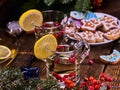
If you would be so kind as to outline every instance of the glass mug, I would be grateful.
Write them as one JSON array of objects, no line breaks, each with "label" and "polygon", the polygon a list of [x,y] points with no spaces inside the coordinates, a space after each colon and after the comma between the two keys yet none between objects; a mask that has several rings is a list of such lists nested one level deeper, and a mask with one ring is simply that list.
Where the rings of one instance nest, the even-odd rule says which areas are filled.
[{"label": "glass mug", "polygon": [[[80,65],[85,58],[88,54],[90,49],[88,44],[82,39],[78,33],[74,33],[75,38],[72,38],[68,35],[66,33],[64,29],[66,25],[67,20],[67,16],[62,12],[58,11],[49,10],[47,11],[43,11],[43,19],[44,21],[42,26],[38,27],[35,28],[35,33],[36,39],[38,39],[43,36],[47,34],[52,34],[56,37],[58,45],[56,50],[53,55],[49,57],[44,60],[46,65],[46,77],[50,76],[57,80],[58,84],[60,87],[61,88],[66,88],[66,82],[69,81],[74,84],[74,86],[78,84],[80,80]],[[45,49],[49,51],[47,52],[54,52],[47,48]]]},{"label": "glass mug", "polygon": [[88,54],[89,54],[90,47],[89,46],[80,36],[78,33],[74,33],[74,36],[78,38],[73,38],[69,37],[64,31],[64,37],[58,45],[55,53],[49,58],[48,59],[52,62],[49,62],[49,75],[53,77],[54,78],[58,81],[58,86],[59,84],[60,88],[66,88],[66,84],[68,89],[69,88],[71,87],[70,84],[68,86],[68,82],[72,82],[70,83],[74,85],[74,86],[78,84],[80,80],[80,65]]}]

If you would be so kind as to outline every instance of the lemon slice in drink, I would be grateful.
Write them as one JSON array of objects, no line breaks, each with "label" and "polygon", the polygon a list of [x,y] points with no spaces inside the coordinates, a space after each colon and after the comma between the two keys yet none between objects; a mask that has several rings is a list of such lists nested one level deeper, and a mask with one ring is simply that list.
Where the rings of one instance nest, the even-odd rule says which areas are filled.
[{"label": "lemon slice in drink", "polygon": [[10,57],[11,53],[11,50],[7,47],[3,45],[0,45],[0,60],[2,60]]},{"label": "lemon slice in drink", "polygon": [[34,54],[36,57],[37,58],[42,60],[47,58],[52,55],[53,55],[56,50],[57,46],[57,41],[55,37],[51,34],[48,34],[42,37],[37,41],[36,42],[34,46]]},{"label": "lemon slice in drink", "polygon": [[34,30],[35,26],[41,26],[43,21],[43,17],[41,12],[39,10],[35,9],[32,9],[28,10],[21,15],[19,19],[19,24],[22,29],[27,32],[30,32]]}]

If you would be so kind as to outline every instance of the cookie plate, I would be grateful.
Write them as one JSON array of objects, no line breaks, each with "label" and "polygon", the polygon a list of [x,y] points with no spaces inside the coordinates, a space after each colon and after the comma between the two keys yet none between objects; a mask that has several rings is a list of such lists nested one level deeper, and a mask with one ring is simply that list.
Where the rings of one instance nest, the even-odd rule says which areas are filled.
[{"label": "cookie plate", "polygon": [[[115,40],[110,40],[104,39],[104,42],[96,43],[87,43],[90,45],[100,45],[109,43],[114,41]],[[107,15],[112,16],[112,17],[117,19],[117,18],[111,15],[103,13],[95,12],[96,16],[99,18],[105,15]],[[120,20],[118,20],[119,24],[119,28],[120,26]]]},{"label": "cookie plate", "polygon": [[[94,43],[88,43],[88,44],[93,46],[96,45],[101,45],[109,43],[114,41],[115,40],[110,40],[104,39],[104,42],[100,42],[96,43],[98,42]],[[104,13],[94,12],[94,13],[97,17],[98,19],[104,16],[105,15],[113,17],[113,18],[117,19],[117,18],[111,15]],[[120,20],[118,20],[119,26],[120,28]],[[72,38],[72,39],[74,38],[68,35],[68,37]],[[79,32],[78,31],[78,33],[79,33]]]}]

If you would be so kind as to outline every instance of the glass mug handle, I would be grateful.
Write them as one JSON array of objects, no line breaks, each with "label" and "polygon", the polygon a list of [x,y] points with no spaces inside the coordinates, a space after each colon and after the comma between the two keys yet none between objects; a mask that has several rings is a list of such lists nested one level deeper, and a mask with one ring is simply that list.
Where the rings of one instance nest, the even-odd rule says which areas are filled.
[{"label": "glass mug handle", "polygon": [[90,50],[90,46],[84,39],[85,44],[85,48],[83,52],[81,53],[80,58],[81,58],[80,63],[82,63],[85,58],[89,55]]}]

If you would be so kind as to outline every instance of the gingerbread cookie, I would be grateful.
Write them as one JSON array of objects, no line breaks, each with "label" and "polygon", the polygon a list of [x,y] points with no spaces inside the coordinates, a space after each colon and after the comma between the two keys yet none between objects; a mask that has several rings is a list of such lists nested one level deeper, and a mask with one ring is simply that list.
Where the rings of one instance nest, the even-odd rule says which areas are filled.
[{"label": "gingerbread cookie", "polygon": [[120,52],[114,49],[112,53],[109,55],[100,55],[100,61],[101,61],[106,64],[117,64],[120,60]]},{"label": "gingerbread cookie", "polygon": [[84,18],[84,14],[82,12],[72,11],[70,13],[70,17],[74,18],[72,19],[80,20]]},{"label": "gingerbread cookie", "polygon": [[96,19],[91,19],[89,20],[82,20],[83,25],[81,26],[81,30],[84,31],[91,31],[95,32],[97,28],[101,26],[101,22],[100,22]]},{"label": "gingerbread cookie", "polygon": [[96,42],[104,42],[103,32],[99,31],[96,31],[94,35],[96,39]]},{"label": "gingerbread cookie", "polygon": [[120,28],[115,28],[117,29],[113,29],[103,34],[105,35],[103,35],[106,39],[111,40],[115,40],[119,38],[120,36]]},{"label": "gingerbread cookie", "polygon": [[89,31],[83,31],[85,32],[80,32],[80,36],[88,42],[91,43],[95,43],[96,41],[96,39],[93,32]]},{"label": "gingerbread cookie", "polygon": [[117,18],[111,17],[113,16],[105,15],[106,16],[102,17],[100,21],[102,22],[103,26],[103,31],[106,32],[110,30],[111,29],[116,28],[120,25],[118,25],[118,21]]},{"label": "gingerbread cookie", "polygon": [[92,18],[96,19],[98,17],[92,12],[88,12],[90,11],[86,12],[85,19],[86,20],[92,19]]}]

